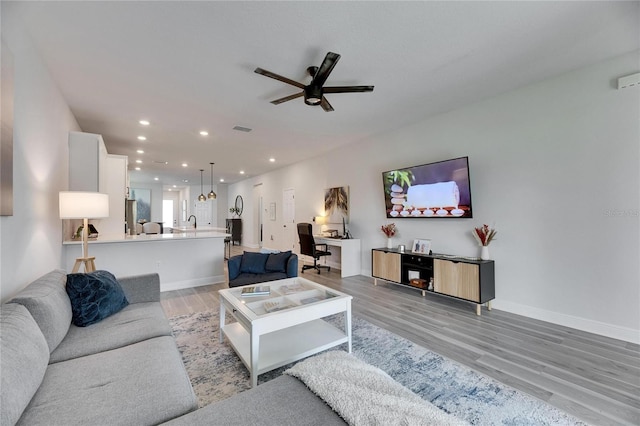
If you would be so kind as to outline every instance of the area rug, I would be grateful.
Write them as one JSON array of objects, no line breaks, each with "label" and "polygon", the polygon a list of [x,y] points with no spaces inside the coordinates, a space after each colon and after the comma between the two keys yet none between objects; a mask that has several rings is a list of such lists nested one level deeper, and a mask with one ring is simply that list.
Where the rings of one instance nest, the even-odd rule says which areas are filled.
[{"label": "area rug", "polygon": [[[585,425],[581,421],[545,403],[483,375],[357,317],[353,317],[352,323],[353,341],[353,352],[358,358],[381,369],[403,385],[446,412],[475,425]],[[219,343],[219,313],[210,311],[170,318],[174,336],[201,407],[229,397],[250,388],[250,377],[243,363],[227,343]],[[259,376],[258,385],[281,375],[291,364]],[[340,327],[342,316],[336,316],[330,320]]]}]

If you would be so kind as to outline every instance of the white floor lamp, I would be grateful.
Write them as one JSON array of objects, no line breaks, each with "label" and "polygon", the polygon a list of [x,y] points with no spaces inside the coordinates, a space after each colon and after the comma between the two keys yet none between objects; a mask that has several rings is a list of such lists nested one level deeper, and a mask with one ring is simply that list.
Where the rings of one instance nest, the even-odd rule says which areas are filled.
[{"label": "white floor lamp", "polygon": [[86,273],[95,271],[95,257],[88,257],[88,218],[104,218],[109,216],[109,198],[107,194],[92,192],[68,191],[61,191],[59,194],[59,210],[61,219],[83,219],[82,242],[83,240],[83,257],[76,259],[72,272],[76,274],[79,270],[82,263]]}]

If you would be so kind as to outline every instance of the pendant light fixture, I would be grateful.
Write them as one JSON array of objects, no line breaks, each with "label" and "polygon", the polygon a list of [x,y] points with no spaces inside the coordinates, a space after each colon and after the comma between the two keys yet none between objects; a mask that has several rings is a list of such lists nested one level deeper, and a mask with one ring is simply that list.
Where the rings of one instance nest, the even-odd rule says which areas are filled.
[{"label": "pendant light fixture", "polygon": [[198,197],[198,201],[206,201],[206,198],[203,192],[203,173],[204,169],[200,169],[201,175],[201,193]]},{"label": "pendant light fixture", "polygon": [[217,195],[216,194],[213,190],[213,169],[214,163],[210,163],[211,167],[211,190],[209,193],[207,197],[212,200],[216,199]]}]

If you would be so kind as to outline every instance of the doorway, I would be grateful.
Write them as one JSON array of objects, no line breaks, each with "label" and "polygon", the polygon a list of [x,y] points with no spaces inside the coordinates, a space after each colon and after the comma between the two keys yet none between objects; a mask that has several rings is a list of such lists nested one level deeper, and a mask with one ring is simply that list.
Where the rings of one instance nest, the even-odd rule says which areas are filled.
[{"label": "doorway", "polygon": [[264,227],[263,216],[263,197],[262,192],[263,184],[259,183],[255,185],[254,184],[252,197],[253,197],[252,203],[253,207],[252,211],[253,215],[253,230],[254,238],[259,248],[263,248],[264,241],[263,236]]},{"label": "doorway", "polygon": [[164,229],[170,228],[178,226],[178,221],[180,216],[179,207],[179,195],[177,192],[167,191],[163,191],[162,214],[162,220]]},{"label": "doorway", "polygon": [[285,246],[285,250],[291,250],[297,253],[297,232],[295,224],[295,189],[283,189],[283,243]]}]

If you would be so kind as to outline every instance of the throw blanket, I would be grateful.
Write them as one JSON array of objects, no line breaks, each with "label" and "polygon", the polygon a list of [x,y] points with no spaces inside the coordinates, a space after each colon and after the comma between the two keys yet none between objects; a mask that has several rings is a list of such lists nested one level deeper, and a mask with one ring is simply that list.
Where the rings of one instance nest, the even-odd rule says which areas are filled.
[{"label": "throw blanket", "polygon": [[441,410],[418,396],[397,382],[383,371],[358,359],[354,356],[342,351],[329,351],[296,364],[284,373],[299,378],[313,392],[323,400],[350,425],[465,425],[466,423]]}]

